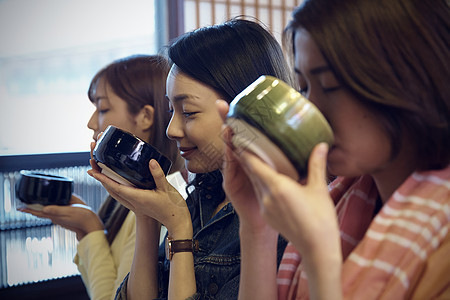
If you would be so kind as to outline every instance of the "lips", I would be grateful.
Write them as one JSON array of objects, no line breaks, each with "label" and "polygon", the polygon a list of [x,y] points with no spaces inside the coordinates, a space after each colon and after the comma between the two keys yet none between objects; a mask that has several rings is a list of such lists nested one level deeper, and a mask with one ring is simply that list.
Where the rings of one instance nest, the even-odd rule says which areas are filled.
[{"label": "lips", "polygon": [[92,137],[95,142],[99,141],[98,140],[98,136],[100,132],[98,132],[94,131],[94,133]]},{"label": "lips", "polygon": [[189,156],[191,156],[191,154],[197,150],[197,147],[179,147],[180,153],[180,154],[183,158],[188,159]]},{"label": "lips", "polygon": [[96,143],[100,138],[102,134],[103,134],[106,129],[99,131],[95,131],[93,137],[93,139]]}]

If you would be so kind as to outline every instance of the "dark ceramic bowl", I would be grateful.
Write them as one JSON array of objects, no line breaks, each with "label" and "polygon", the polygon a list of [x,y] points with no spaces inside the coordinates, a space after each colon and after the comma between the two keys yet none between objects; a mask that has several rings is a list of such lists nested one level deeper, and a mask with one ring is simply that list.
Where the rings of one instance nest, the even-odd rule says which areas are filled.
[{"label": "dark ceramic bowl", "polygon": [[118,182],[124,184],[134,186],[145,189],[154,189],[156,186],[149,169],[149,160],[154,159],[159,163],[166,176],[172,165],[171,161],[151,145],[131,133],[124,131],[114,126],[108,126],[97,142],[93,152],[93,158],[102,170],[105,175]]},{"label": "dark ceramic bowl", "polygon": [[308,160],[310,154],[315,145],[321,142],[326,142],[331,146],[334,138],[331,128],[324,117],[315,105],[286,83],[274,77],[268,76],[262,76],[244,90],[231,102],[229,112],[227,116],[227,123],[232,129],[234,133],[232,141],[236,147],[250,150],[280,172],[297,179],[306,177]]},{"label": "dark ceramic bowl", "polygon": [[37,210],[42,209],[42,206],[51,205],[68,205],[70,201],[73,190],[73,181],[72,179],[60,176],[45,174],[29,171],[22,170],[20,173],[20,178],[16,185],[16,194],[18,199],[29,207]]}]

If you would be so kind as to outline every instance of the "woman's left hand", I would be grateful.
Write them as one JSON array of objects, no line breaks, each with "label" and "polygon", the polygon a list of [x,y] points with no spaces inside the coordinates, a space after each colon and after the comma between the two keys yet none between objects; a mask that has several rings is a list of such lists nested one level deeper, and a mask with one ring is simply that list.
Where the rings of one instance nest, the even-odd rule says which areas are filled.
[{"label": "woman's left hand", "polygon": [[95,212],[83,201],[79,197],[72,195],[69,205],[65,206],[51,205],[45,206],[41,211],[28,208],[20,208],[17,210],[42,218],[48,218],[55,224],[59,225],[76,233],[78,241],[80,240],[86,235],[91,232],[99,230],[105,230],[102,222]]}]

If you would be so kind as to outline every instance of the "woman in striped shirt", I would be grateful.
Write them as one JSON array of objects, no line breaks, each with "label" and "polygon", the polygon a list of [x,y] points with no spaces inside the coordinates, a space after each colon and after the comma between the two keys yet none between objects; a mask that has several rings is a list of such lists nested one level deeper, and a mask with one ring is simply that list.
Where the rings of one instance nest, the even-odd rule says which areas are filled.
[{"label": "woman in striped shirt", "polygon": [[[325,144],[318,145],[311,156],[306,184],[301,184],[276,172],[252,154],[244,151],[226,151],[224,187],[240,218],[241,264],[240,299],[429,299],[450,295],[450,238],[448,232],[450,228],[450,67],[450,12],[448,0],[419,1],[413,0],[308,0],[295,10],[292,21],[285,30],[285,39],[293,56],[293,63],[301,91],[320,109],[329,122],[335,134],[335,142],[329,150]],[[275,260],[276,238],[279,232],[290,241],[277,275]],[[327,171],[338,177],[327,187],[325,176]],[[223,114],[227,105],[220,104]]]}]

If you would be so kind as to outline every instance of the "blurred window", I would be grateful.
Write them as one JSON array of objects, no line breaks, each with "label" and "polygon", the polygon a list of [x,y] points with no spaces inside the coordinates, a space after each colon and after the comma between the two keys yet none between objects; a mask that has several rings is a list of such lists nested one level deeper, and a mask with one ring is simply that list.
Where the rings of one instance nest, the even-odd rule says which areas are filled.
[{"label": "blurred window", "polygon": [[0,155],[6,155],[72,152],[89,151],[89,144],[92,139],[92,132],[86,125],[94,109],[87,97],[87,91],[90,81],[98,70],[115,59],[134,54],[152,54],[158,52],[159,30],[155,30],[157,17],[154,0],[1,0],[0,5],[0,105]]},{"label": "blurred window", "polygon": [[220,23],[237,16],[244,16],[250,19],[257,20],[265,25],[270,30],[277,40],[281,43],[281,35],[291,16],[292,10],[303,2],[303,0],[184,0],[184,8],[185,12],[184,25],[185,30],[188,31],[204,26]]}]

